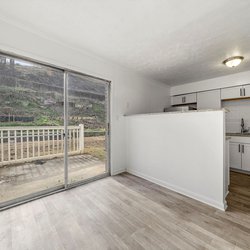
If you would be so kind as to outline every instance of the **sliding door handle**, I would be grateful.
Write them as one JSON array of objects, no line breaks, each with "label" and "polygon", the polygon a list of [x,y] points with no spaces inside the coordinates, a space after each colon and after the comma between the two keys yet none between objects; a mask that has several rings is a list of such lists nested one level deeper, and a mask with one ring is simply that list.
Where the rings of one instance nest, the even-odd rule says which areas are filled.
[{"label": "sliding door handle", "polygon": [[241,152],[241,145],[239,143],[238,148],[238,152]]},{"label": "sliding door handle", "polygon": [[242,145],[242,153],[244,153],[244,145]]}]

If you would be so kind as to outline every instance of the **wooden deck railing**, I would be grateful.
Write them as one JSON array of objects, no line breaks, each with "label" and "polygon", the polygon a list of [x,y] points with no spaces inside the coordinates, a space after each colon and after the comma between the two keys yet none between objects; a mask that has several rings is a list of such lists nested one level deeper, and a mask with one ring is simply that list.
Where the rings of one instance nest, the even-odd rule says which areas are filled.
[{"label": "wooden deck railing", "polygon": [[[51,158],[59,156],[63,156],[64,152],[64,126],[45,126],[35,127],[31,127],[0,127],[0,165],[6,165],[10,164],[36,160],[40,159]],[[80,124],[79,126],[68,126],[68,148],[69,154],[74,154],[83,153],[84,149],[84,125]]]}]

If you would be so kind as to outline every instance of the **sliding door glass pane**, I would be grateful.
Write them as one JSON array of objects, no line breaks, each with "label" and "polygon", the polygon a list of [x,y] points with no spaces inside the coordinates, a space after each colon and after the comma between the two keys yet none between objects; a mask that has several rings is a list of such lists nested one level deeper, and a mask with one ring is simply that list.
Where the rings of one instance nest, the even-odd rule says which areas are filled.
[{"label": "sliding door glass pane", "polygon": [[63,111],[64,99],[63,92],[63,71],[58,70],[27,61],[7,56],[0,55],[0,203],[20,198],[63,185],[64,176],[63,153],[63,126],[64,122]]},{"label": "sliding door glass pane", "polygon": [[68,157],[68,175],[69,183],[73,183],[97,176],[106,172],[107,170],[106,132],[108,99],[108,84],[104,81],[89,77],[71,73],[69,73],[68,77],[68,148],[69,152]]}]

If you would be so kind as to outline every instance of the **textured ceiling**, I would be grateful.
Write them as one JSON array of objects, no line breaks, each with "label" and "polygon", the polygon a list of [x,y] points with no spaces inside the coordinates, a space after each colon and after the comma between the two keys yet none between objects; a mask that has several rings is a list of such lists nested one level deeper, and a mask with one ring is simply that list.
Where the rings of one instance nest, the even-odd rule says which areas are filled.
[{"label": "textured ceiling", "polygon": [[[201,80],[243,71],[250,69],[250,1],[246,0],[233,1],[229,0],[184,0],[128,0],[124,1],[110,0],[45,0],[41,1],[33,0],[1,0],[0,11],[0,18],[8,22],[15,23],[29,29],[65,43],[76,48],[86,50],[95,54],[113,61],[170,85],[174,85]],[[245,56],[245,61],[237,68],[231,70],[220,63],[226,58],[237,54]]]}]

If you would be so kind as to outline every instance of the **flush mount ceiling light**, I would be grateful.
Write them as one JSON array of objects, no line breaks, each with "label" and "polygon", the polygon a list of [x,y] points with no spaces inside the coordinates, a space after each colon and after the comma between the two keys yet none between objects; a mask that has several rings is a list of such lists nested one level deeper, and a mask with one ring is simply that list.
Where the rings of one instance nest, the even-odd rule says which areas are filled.
[{"label": "flush mount ceiling light", "polygon": [[244,58],[243,56],[235,56],[231,57],[223,61],[223,64],[227,65],[226,66],[231,68],[234,67],[238,66],[242,61]]}]

